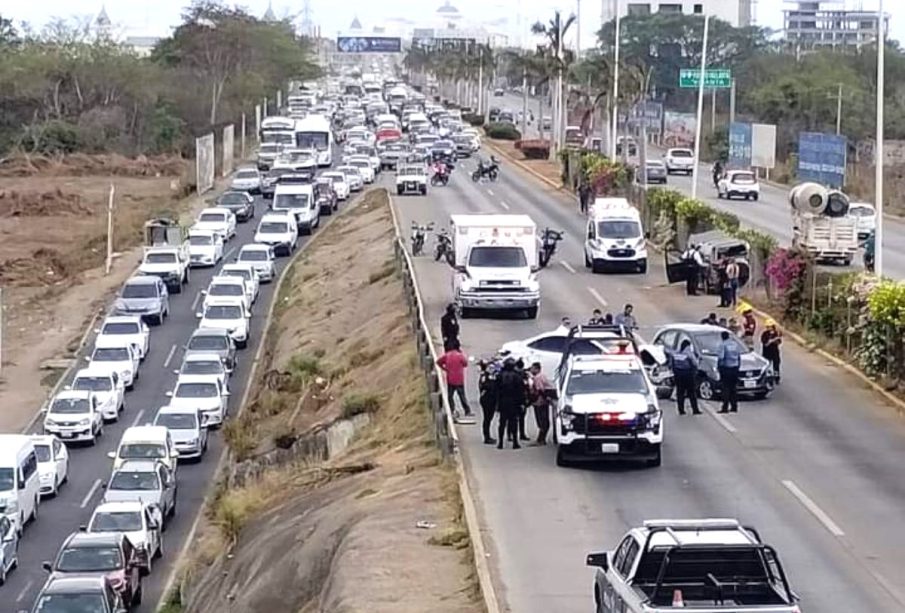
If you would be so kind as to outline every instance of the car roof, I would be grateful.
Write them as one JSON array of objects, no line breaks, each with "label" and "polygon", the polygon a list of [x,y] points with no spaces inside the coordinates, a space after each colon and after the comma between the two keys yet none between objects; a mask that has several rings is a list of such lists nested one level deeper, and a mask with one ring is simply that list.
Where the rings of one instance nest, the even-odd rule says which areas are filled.
[{"label": "car roof", "polygon": [[120,501],[109,501],[99,503],[94,509],[93,514],[100,512],[134,512],[143,510],[146,505],[140,500],[124,500]]},{"label": "car roof", "polygon": [[[113,475],[118,472],[151,472],[156,470],[157,466],[163,464],[156,460],[144,460],[128,459],[123,461],[119,468],[113,471]],[[166,429],[164,426],[154,426],[156,427]]]},{"label": "car roof", "polygon": [[572,370],[589,371],[593,370],[612,371],[617,371],[632,370],[643,371],[643,365],[639,357],[633,353],[625,354],[578,355],[571,356]]},{"label": "car roof", "polygon": [[152,285],[157,285],[161,281],[159,277],[152,275],[135,275],[127,280],[125,283],[127,285],[131,284]]},{"label": "car roof", "polygon": [[204,383],[213,383],[220,379],[220,376],[215,374],[180,374],[177,379],[175,386],[177,387],[181,384]]},{"label": "car roof", "polygon": [[219,284],[242,285],[244,288],[245,280],[241,278],[236,276],[226,275],[216,275],[211,278],[209,285]]},{"label": "car roof", "polygon": [[45,585],[41,592],[43,594],[66,593],[70,592],[91,591],[97,591],[101,592],[105,590],[108,584],[107,580],[104,576],[84,575],[77,576],[52,576]]},{"label": "car roof", "polygon": [[184,356],[183,362],[191,361],[192,362],[215,361],[220,362],[221,360],[219,354],[213,353],[202,353],[194,353]]},{"label": "car roof", "polygon": [[77,532],[72,534],[65,542],[64,547],[89,547],[119,545],[125,536],[119,532]]},{"label": "car roof", "polygon": [[199,235],[212,236],[220,233],[210,229],[198,228],[194,225],[190,227],[188,232],[189,236],[194,235]]},{"label": "car roof", "polygon": [[95,367],[89,367],[87,368],[79,369],[76,373],[74,379],[82,377],[89,377],[93,378],[98,377],[112,377],[113,372],[108,369],[106,369]]},{"label": "car roof", "polygon": [[53,397],[53,399],[69,399],[88,398],[92,396],[93,392],[89,390],[73,390],[62,390],[56,393]]},{"label": "car roof", "polygon": [[54,440],[58,440],[57,436],[50,434],[36,434],[34,435],[30,435],[29,437],[33,444],[38,445],[47,445],[51,444]]},{"label": "car roof", "polygon": [[[245,250],[254,251],[270,251],[272,248],[268,245],[263,244],[259,243],[247,243],[240,248],[240,253]],[[285,217],[285,213],[281,214],[278,214],[278,216],[281,220]],[[269,214],[265,214],[262,218],[262,220],[267,218]],[[276,220],[277,215],[273,216]]]},{"label": "car roof", "polygon": [[124,343],[102,347],[95,347],[94,349],[95,351],[99,350],[120,349],[125,349],[129,348],[134,345],[133,343],[123,342]]},{"label": "car roof", "polygon": [[188,407],[186,406],[182,407],[167,405],[159,408],[157,412],[157,416],[160,416],[162,414],[197,414],[202,411],[197,407]]},{"label": "car roof", "polygon": [[214,327],[206,327],[204,328],[198,328],[193,332],[192,337],[201,336],[228,336],[228,331],[226,328]]},{"label": "car roof", "polygon": [[141,323],[141,316],[119,315],[112,315],[104,318],[102,326],[108,323]]},{"label": "car roof", "polygon": [[663,330],[671,329],[674,330],[681,330],[692,333],[697,332],[721,332],[727,329],[720,326],[710,324],[688,323],[675,323],[664,326]]},{"label": "car roof", "polygon": [[120,442],[145,441],[153,441],[158,439],[162,440],[166,438],[167,430],[164,426],[142,425],[140,426],[131,426],[124,431]]}]

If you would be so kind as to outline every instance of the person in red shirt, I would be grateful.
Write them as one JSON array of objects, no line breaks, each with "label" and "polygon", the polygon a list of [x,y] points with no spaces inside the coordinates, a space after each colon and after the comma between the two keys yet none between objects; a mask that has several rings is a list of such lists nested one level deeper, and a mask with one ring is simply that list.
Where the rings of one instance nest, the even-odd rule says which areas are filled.
[{"label": "person in red shirt", "polygon": [[446,376],[448,401],[455,416],[457,412],[454,397],[458,395],[459,402],[462,406],[465,416],[471,416],[472,412],[467,402],[465,390],[465,371],[468,365],[468,358],[461,350],[460,345],[457,341],[453,341],[443,355],[437,360],[437,364],[444,372]]}]

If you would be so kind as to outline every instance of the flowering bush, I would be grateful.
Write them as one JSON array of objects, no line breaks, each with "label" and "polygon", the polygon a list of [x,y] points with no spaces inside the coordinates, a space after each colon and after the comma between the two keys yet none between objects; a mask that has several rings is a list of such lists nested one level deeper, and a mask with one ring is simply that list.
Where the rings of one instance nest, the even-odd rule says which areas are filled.
[{"label": "flowering bush", "polygon": [[775,288],[784,293],[794,285],[800,282],[807,268],[808,260],[807,254],[799,250],[784,248],[777,248],[769,258],[765,268],[765,274]]},{"label": "flowering bush", "polygon": [[905,283],[900,283],[888,280],[882,280],[871,292],[868,298],[870,318],[879,323],[901,330],[905,325]]}]

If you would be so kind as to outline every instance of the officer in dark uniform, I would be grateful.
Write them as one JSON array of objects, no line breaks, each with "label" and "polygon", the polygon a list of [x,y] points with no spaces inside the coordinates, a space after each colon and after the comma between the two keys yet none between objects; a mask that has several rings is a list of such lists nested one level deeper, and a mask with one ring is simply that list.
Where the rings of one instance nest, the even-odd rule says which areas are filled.
[{"label": "officer in dark uniform", "polygon": [[453,344],[459,342],[459,325],[457,317],[455,304],[449,303],[445,313],[441,318],[441,334],[444,346],[444,350],[450,349]]},{"label": "officer in dark uniform", "polygon": [[519,358],[516,362],[516,370],[522,378],[524,389],[524,401],[520,408],[518,416],[518,432],[521,441],[529,441],[530,439],[527,435],[525,429],[525,424],[529,398],[530,398],[530,377],[528,372],[525,367],[523,359]]},{"label": "officer in dark uniform", "polygon": [[696,393],[696,381],[699,365],[690,340],[684,338],[678,351],[669,352],[670,363],[675,379],[677,407],[680,415],[685,415],[685,399],[689,400],[694,415],[702,414],[699,408]]},{"label": "officer in dark uniform", "polygon": [[494,416],[497,412],[498,396],[498,364],[493,363],[482,359],[479,364],[480,370],[479,386],[480,402],[482,409],[483,417],[483,421],[482,425],[484,444],[493,444],[497,441],[492,438],[490,430]]},{"label": "officer in dark uniform", "polygon": [[513,444],[513,449],[520,449],[520,444],[518,438],[518,419],[520,412],[525,405],[525,383],[523,375],[516,370],[516,361],[510,357],[505,359],[502,369],[497,382],[498,396],[497,408],[499,412],[498,438],[497,445],[498,449],[502,449],[508,432]]}]

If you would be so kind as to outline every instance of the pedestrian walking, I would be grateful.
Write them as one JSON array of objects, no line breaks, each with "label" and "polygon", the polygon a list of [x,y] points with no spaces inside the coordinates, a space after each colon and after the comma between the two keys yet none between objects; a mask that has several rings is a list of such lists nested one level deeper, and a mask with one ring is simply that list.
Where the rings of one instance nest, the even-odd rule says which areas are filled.
[{"label": "pedestrian walking", "polygon": [[456,310],[456,305],[452,303],[447,305],[445,314],[441,318],[441,336],[443,341],[444,351],[448,350],[454,343],[459,344],[459,334],[460,330]]},{"label": "pedestrian walking", "polygon": [[616,315],[614,320],[616,325],[621,325],[630,331],[638,328],[637,321],[633,313],[633,305],[629,303],[626,303],[622,312]]},{"label": "pedestrian walking", "polygon": [[697,415],[701,413],[698,406],[696,385],[699,366],[699,362],[689,339],[685,338],[681,343],[678,351],[670,351],[668,354],[675,381],[677,406],[679,415],[685,415],[685,400],[689,401],[693,414]]},{"label": "pedestrian walking", "polygon": [[499,418],[497,448],[502,450],[507,434],[511,435],[512,446],[514,450],[520,448],[517,429],[519,409],[525,404],[525,388],[523,376],[516,371],[514,358],[506,358],[497,381],[498,396],[497,409],[499,413]]},{"label": "pedestrian walking", "polygon": [[730,259],[726,266],[726,275],[728,282],[728,293],[729,305],[734,309],[737,305],[739,282],[740,268],[735,258],[730,258]]},{"label": "pedestrian walking", "polygon": [[485,360],[481,360],[479,364],[480,368],[479,385],[479,399],[482,410],[482,431],[484,444],[495,444],[496,440],[491,435],[491,428],[494,417],[497,411],[498,395],[498,372],[496,372],[495,366]]},{"label": "pedestrian walking", "polygon": [[593,198],[593,189],[587,180],[582,179],[578,189],[579,195],[580,210],[583,214],[587,214],[588,210]]},{"label": "pedestrian walking", "polygon": [[448,401],[453,412],[457,416],[454,397],[457,396],[465,416],[471,416],[472,412],[467,402],[465,388],[465,372],[468,365],[468,357],[461,351],[460,344],[456,341],[451,343],[450,348],[435,362],[444,372],[446,377]]},{"label": "pedestrian walking", "polygon": [[774,375],[774,379],[777,384],[780,383],[780,379],[781,355],[780,346],[782,342],[782,336],[777,327],[775,321],[768,319],[765,324],[765,329],[761,336],[762,355],[766,359],[770,361]]},{"label": "pedestrian walking", "polygon": [[538,430],[536,441],[537,445],[545,445],[547,436],[550,426],[550,409],[551,401],[555,399],[555,389],[550,381],[542,371],[542,366],[538,361],[530,366],[531,380],[531,398],[534,411],[535,420]]},{"label": "pedestrian walking", "polygon": [[742,327],[743,331],[742,335],[742,339],[746,347],[752,351],[754,348],[754,341],[757,327],[757,323],[753,311],[750,307],[745,307],[743,314],[743,318]]},{"label": "pedestrian walking", "polygon": [[719,413],[738,412],[738,402],[737,387],[741,362],[741,349],[736,338],[733,338],[728,330],[724,330],[721,334],[721,343],[719,348],[717,364],[719,373],[722,403]]}]

